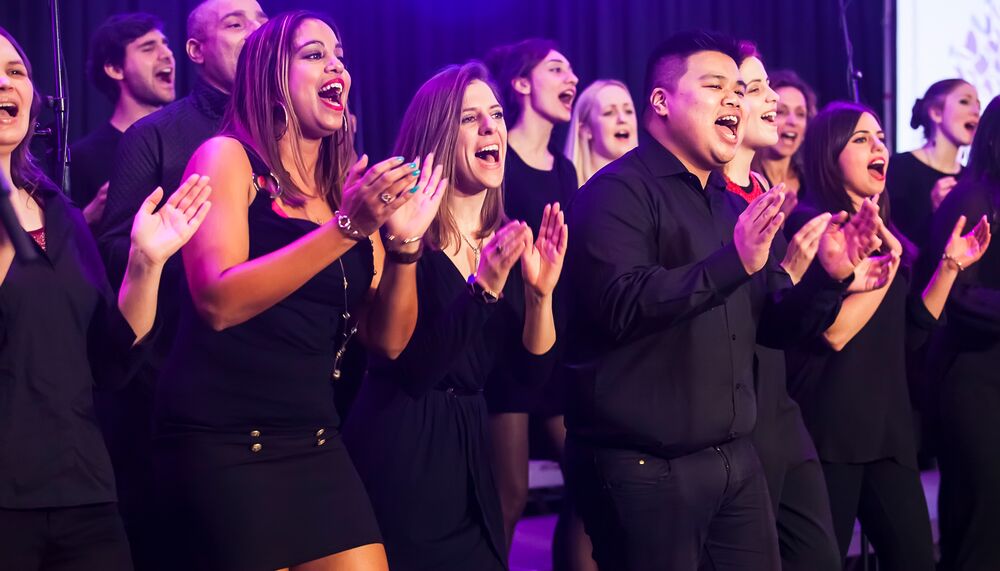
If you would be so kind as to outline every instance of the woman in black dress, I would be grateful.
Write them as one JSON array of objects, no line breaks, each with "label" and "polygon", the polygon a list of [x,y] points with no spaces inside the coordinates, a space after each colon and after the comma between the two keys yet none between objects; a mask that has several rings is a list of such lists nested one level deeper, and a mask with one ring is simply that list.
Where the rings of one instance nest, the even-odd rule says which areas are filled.
[{"label": "woman in black dress", "polygon": [[932,84],[924,95],[914,103],[910,125],[913,129],[922,128],[926,142],[921,148],[894,156],[887,174],[886,186],[893,203],[893,220],[901,232],[919,248],[924,248],[929,237],[931,218],[933,213],[956,184],[963,167],[958,159],[960,148],[971,144],[979,121],[980,105],[976,88],[963,79],[945,79]]},{"label": "woman in black dress", "polygon": [[[934,569],[930,523],[916,462],[916,447],[905,368],[906,351],[915,347],[937,323],[959,269],[976,263],[988,243],[989,232],[984,220],[966,237],[953,233],[925,290],[911,292],[910,255],[893,234],[884,189],[888,151],[883,142],[884,133],[874,113],[857,103],[833,103],[811,121],[804,147],[808,195],[791,217],[785,234],[793,233],[816,212],[858,211],[866,201],[881,200],[880,235],[885,253],[861,264],[852,287],[863,287],[872,280],[887,280],[885,287],[848,294],[833,324],[820,336],[787,353],[790,394],[799,402],[806,424],[816,445],[826,478],[835,531],[842,556],[847,554],[856,518],[861,521],[878,554],[881,569],[914,571]],[[886,262],[888,276],[865,272],[866,267]]]},{"label": "woman in black dress", "polygon": [[[947,305],[948,321],[939,333],[929,355],[931,375],[937,386],[942,443],[939,453],[940,469],[939,521],[941,556],[940,570],[949,571],[978,571],[1000,568],[1000,462],[1000,431],[995,420],[1000,405],[1000,250],[988,250],[979,264],[960,273]],[[969,163],[959,182],[934,214],[929,243],[918,263],[918,284],[926,279],[937,263],[958,219],[977,220],[984,216],[995,226],[1000,212],[1000,98],[994,98],[987,107],[972,145]]]},{"label": "woman in black dress", "polygon": [[31,131],[42,104],[33,87],[31,66],[25,54],[6,31],[0,27],[0,165],[3,186],[14,189],[9,199],[23,230],[20,236],[29,249],[16,252],[6,231],[0,226],[0,538],[0,569],[60,570],[132,569],[129,547],[118,511],[111,463],[97,424],[93,396],[94,389],[118,389],[127,382],[143,354],[138,343],[150,335],[156,311],[158,286],[164,263],[198,228],[209,209],[207,179],[193,174],[156,214],[152,214],[163,195],[159,189],[147,198],[134,220],[127,269],[116,303],[93,237],[81,213],[39,169],[30,153]]},{"label": "woman in black dress", "polygon": [[[214,174],[218,201],[201,234],[182,251],[190,295],[183,306],[175,347],[157,387],[154,461],[158,493],[171,529],[175,532],[176,569],[387,569],[378,527],[361,482],[342,443],[333,396],[346,346],[355,331],[371,350],[394,357],[406,344],[416,322],[416,262],[420,238],[441,203],[430,159],[425,159],[422,176],[417,165],[395,156],[366,170],[365,156],[353,166],[352,136],[345,118],[351,79],[340,58],[340,34],[322,15],[296,11],[273,18],[249,37],[239,56],[234,90],[221,135],[200,146],[187,168]],[[376,231],[383,223],[395,243],[384,249]]]},{"label": "woman in black dress", "polygon": [[[554,127],[570,121],[579,82],[569,62],[552,40],[528,39],[514,44],[495,48],[486,55],[486,62],[500,90],[510,127],[508,152],[505,161],[504,195],[506,213],[514,219],[525,220],[534,233],[538,233],[544,204],[558,202],[568,206],[577,188],[577,176],[574,164],[561,153],[551,140]],[[547,445],[561,463],[566,431],[564,422],[565,388],[557,366],[552,378],[531,391],[515,380],[492,383],[486,394],[490,415],[490,430],[494,468],[504,514],[504,525],[509,549],[515,527],[527,503],[529,454],[529,413],[540,421]],[[573,569],[590,562],[591,547],[580,520],[564,510],[557,524],[553,557],[569,557]]]},{"label": "woman in black dress", "polygon": [[550,350],[556,341],[551,297],[561,270],[568,234],[558,204],[544,206],[538,240],[524,222],[505,222],[502,193],[507,137],[502,110],[484,67],[476,62],[447,68],[424,84],[411,103],[396,143],[396,152],[407,155],[434,152],[444,167],[444,178],[450,181],[444,202],[424,241],[427,251],[418,264],[419,319],[410,343],[396,360],[372,358],[369,371],[345,427],[345,438],[371,497],[385,538],[390,564],[393,570],[482,571],[506,569],[507,551],[502,514],[490,463],[484,388],[495,382],[543,383],[551,368]]}]

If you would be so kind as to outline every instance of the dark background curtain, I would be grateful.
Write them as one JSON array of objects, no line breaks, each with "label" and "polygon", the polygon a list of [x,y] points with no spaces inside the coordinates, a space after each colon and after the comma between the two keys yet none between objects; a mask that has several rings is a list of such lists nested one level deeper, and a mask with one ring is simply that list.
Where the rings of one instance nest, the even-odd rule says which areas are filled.
[{"label": "dark background curtain", "polygon": [[[713,29],[756,41],[769,69],[792,68],[817,89],[821,103],[850,97],[838,0],[496,0],[489,2],[460,0],[259,0],[269,14],[300,8],[329,12],[340,25],[346,52],[346,65],[353,78],[351,106],[359,114],[365,150],[378,159],[390,153],[398,125],[410,99],[420,84],[442,66],[482,56],[491,46],[537,35],[558,41],[584,86],[601,77],[625,80],[639,106],[645,60],[652,47],[673,32],[693,28]],[[61,0],[62,20],[71,113],[71,141],[94,129],[110,115],[111,104],[86,81],[84,67],[90,33],[110,14],[126,11],[146,11],[162,18],[178,65],[178,97],[186,95],[195,71],[184,53],[185,17],[198,0]],[[883,46],[883,0],[848,2],[847,19],[855,54],[855,66],[864,73],[860,98],[882,113],[885,101]],[[10,30],[24,47],[35,68],[35,84],[42,93],[52,94],[54,81],[48,2],[44,0],[0,0],[0,25]]]}]

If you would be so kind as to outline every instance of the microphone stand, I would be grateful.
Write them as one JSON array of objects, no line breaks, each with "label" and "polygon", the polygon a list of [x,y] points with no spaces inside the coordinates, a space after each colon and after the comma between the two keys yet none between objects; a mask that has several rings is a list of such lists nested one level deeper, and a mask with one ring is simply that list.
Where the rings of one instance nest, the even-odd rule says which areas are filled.
[{"label": "microphone stand", "polygon": [[70,191],[70,181],[69,172],[70,158],[68,141],[69,137],[69,108],[66,93],[65,79],[67,71],[62,48],[62,39],[59,8],[59,0],[50,0],[51,22],[55,70],[55,95],[48,98],[55,116],[54,135],[56,162],[54,174],[57,182],[64,193],[69,197]]},{"label": "microphone stand", "polygon": [[847,19],[847,5],[850,0],[839,0],[839,8],[847,61],[847,73],[848,85],[852,100],[856,103],[860,103],[860,89],[859,85],[863,75],[861,71],[855,68],[853,59],[853,46],[849,35]]}]

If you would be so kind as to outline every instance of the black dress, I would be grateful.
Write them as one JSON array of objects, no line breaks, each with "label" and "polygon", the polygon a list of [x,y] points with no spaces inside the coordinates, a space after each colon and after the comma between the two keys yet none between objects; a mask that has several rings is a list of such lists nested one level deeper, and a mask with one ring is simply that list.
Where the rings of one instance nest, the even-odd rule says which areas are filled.
[{"label": "black dress", "polygon": [[[939,452],[940,470],[939,521],[942,571],[994,569],[1000,566],[1000,469],[1000,429],[995,419],[1000,406],[1000,251],[994,242],[978,263],[960,273],[947,305],[948,321],[935,336],[929,356],[931,377],[935,384],[942,441]],[[959,216],[967,215],[967,232],[985,214],[990,221],[993,232],[997,232],[996,207],[992,199],[997,187],[983,182],[962,181],[947,196],[934,216],[929,245],[918,264],[919,285],[927,280],[939,262],[941,254]]]},{"label": "black dress", "polygon": [[[804,341],[801,347],[786,352],[789,394],[799,402],[805,422],[814,441],[826,475],[835,532],[843,555],[847,553],[856,517],[860,518],[880,557],[880,567],[891,569],[926,569],[933,566],[930,526],[917,468],[915,430],[906,373],[906,354],[921,347],[938,322],[927,310],[917,288],[911,292],[910,268],[903,264],[868,323],[839,351],[832,350],[820,336]],[[801,204],[790,217],[784,233],[790,237],[818,212],[806,204]],[[898,555],[912,558],[901,567],[888,563]],[[894,541],[902,538],[903,546],[887,538],[895,532]],[[889,527],[906,524],[890,532]]]},{"label": "black dress", "polygon": [[902,233],[919,248],[923,248],[929,239],[932,214],[931,190],[940,178],[951,176],[956,177],[960,174],[949,174],[933,168],[920,161],[912,152],[893,155],[890,161],[886,177],[886,186],[891,202],[893,221]]},{"label": "black dress", "polygon": [[[176,536],[170,545],[178,559],[171,568],[271,570],[297,564],[381,540],[366,493],[339,435],[339,419],[334,406],[332,373],[335,351],[341,345],[345,306],[352,312],[362,301],[374,274],[371,243],[363,240],[327,267],[286,298],[246,322],[217,332],[198,316],[189,295],[184,299],[175,345],[156,390],[154,461],[157,493],[170,528]],[[273,210],[271,197],[260,190],[248,209],[250,260],[286,246],[318,227],[310,221],[285,217]],[[251,158],[255,173],[266,172],[258,159]]]},{"label": "black dress", "polygon": [[512,366],[526,372],[518,378],[525,383],[543,381],[552,367],[548,356],[533,356],[524,349],[521,340],[524,318],[523,284],[518,266],[513,267],[498,304],[485,304],[468,293],[465,279],[443,251],[427,251],[418,264],[419,317],[416,329],[405,351],[395,360],[371,359],[369,372],[345,426],[345,439],[370,494],[383,534],[392,570],[479,571],[506,569],[506,545],[502,515],[489,460],[486,405],[482,389]]},{"label": "black dress", "polygon": [[[512,147],[508,146],[504,176],[504,209],[509,218],[526,222],[537,237],[545,204],[559,202],[562,209],[567,209],[577,189],[577,174],[572,162],[560,152],[549,149],[554,158],[553,168],[547,171],[535,169],[524,162]],[[486,397],[490,413],[533,413],[545,417],[561,415],[565,410],[565,379],[559,366],[553,368],[552,377],[538,387],[529,388],[515,378],[499,380],[486,389]],[[557,290],[555,301],[556,317],[562,319],[561,305],[563,296]]]}]

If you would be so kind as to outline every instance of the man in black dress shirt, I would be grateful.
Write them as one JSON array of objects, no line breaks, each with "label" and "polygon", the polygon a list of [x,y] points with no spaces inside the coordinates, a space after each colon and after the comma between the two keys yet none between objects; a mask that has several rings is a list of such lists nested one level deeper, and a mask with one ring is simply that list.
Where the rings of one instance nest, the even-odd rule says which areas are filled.
[{"label": "man in black dress shirt", "polygon": [[[128,257],[132,220],[150,190],[159,186],[165,190],[163,201],[178,187],[189,159],[200,145],[218,132],[234,79],[238,55],[247,36],[268,19],[255,0],[208,0],[195,7],[188,17],[186,48],[188,57],[198,69],[198,77],[191,94],[138,121],[124,133],[112,170],[105,211],[100,227],[98,241],[112,284],[121,284]],[[180,256],[175,256],[166,263],[161,281],[158,315],[158,332],[147,364],[126,389],[103,397],[99,404],[109,448],[116,471],[120,506],[132,548],[135,565],[138,570],[155,568],[161,559],[158,554],[156,521],[152,504],[151,423],[154,389],[162,364],[168,355],[176,330],[180,289],[185,281]]]},{"label": "man in black dress shirt", "polygon": [[114,103],[114,111],[108,121],[71,146],[70,189],[74,202],[83,209],[84,218],[91,227],[95,227],[103,215],[112,161],[124,131],[137,121],[175,100],[175,61],[159,19],[147,13],[127,13],[110,16],[92,35],[87,65],[87,74],[91,82]]},{"label": "man in black dress shirt", "polygon": [[828,232],[818,265],[795,288],[769,249],[782,220],[782,192],[767,192],[744,210],[737,197],[708,182],[735,154],[742,115],[738,44],[727,38],[701,32],[675,35],[654,51],[647,68],[646,140],[591,179],[575,197],[570,216],[574,235],[566,262],[571,302],[567,367],[570,390],[567,423],[568,486],[594,544],[594,555],[601,569],[694,570],[705,563],[720,569],[776,570],[780,565],[767,485],[749,435],[756,417],[753,359],[756,340],[780,342],[823,329],[833,320],[856,263],[874,247],[875,222],[872,211]]}]

